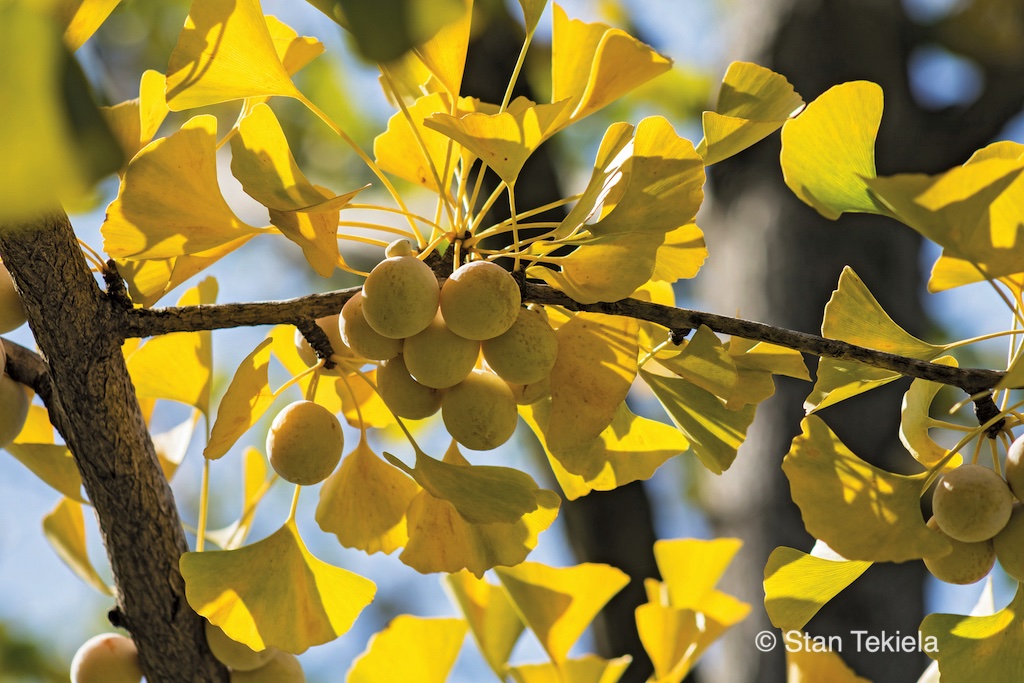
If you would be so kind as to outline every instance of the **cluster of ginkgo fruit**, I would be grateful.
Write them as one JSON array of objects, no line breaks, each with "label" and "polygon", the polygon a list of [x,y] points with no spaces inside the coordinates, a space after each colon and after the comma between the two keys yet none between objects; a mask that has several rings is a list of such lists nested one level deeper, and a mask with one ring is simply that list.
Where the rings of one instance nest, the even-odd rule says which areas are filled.
[{"label": "cluster of ginkgo fruit", "polygon": [[924,558],[925,565],[934,576],[949,583],[968,584],[981,580],[989,573],[997,558],[1005,572],[1018,581],[1024,582],[1024,502],[1024,441],[1024,435],[1014,441],[1008,449],[1004,468],[1005,478],[991,468],[977,464],[965,464],[944,474],[937,482],[932,501],[933,515],[927,522],[929,527],[943,535],[952,544],[952,551],[944,555]]}]

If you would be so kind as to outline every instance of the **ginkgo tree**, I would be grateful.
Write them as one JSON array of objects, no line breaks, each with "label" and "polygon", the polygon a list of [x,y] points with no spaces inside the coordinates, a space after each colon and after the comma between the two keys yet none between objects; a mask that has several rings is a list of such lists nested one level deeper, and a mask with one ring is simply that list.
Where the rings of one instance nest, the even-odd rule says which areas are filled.
[{"label": "ginkgo tree", "polygon": [[[731,467],[759,403],[773,394],[776,374],[810,381],[803,353],[820,357],[800,431],[782,465],[815,548],[778,548],[765,567],[765,608],[777,628],[799,633],[818,610],[876,562],[956,563],[964,545],[985,556],[978,581],[1021,532],[1009,513],[982,538],[959,538],[954,524],[922,519],[920,501],[934,483],[960,497],[953,473],[981,466],[1001,483],[1023,457],[1011,431],[1022,423],[1024,249],[1020,246],[1024,145],[996,142],[944,174],[877,176],[873,157],[884,94],[868,81],[839,84],[806,105],[784,76],[750,63],[732,63],[696,147],[660,115],[607,127],[586,183],[556,205],[518,210],[515,191],[526,161],[546,140],[671,68],[670,61],[619,28],[576,20],[552,6],[550,102],[511,97],[546,3],[520,0],[527,37],[501,103],[464,97],[461,86],[473,15],[471,1],[365,3],[310,0],[330,20],[346,27],[376,66],[395,112],[368,152],[294,84],[291,77],[325,50],[249,0],[194,0],[164,73],[145,72],[136,100],[95,107],[73,53],[118,5],[117,0],[0,3],[0,48],[26,66],[0,74],[0,93],[23,93],[0,122],[0,145],[16,160],[0,181],[0,319],[6,332],[28,318],[39,352],[5,341],[0,346],[0,445],[63,497],[42,525],[57,553],[84,581],[117,600],[110,620],[129,632],[148,681],[304,680],[295,655],[344,635],[377,593],[373,579],[322,561],[307,549],[296,516],[303,488],[320,482],[314,523],[345,547],[390,554],[421,573],[439,573],[462,618],[397,617],[374,638],[346,674],[346,681],[445,681],[468,631],[499,681],[610,683],[622,677],[630,658],[570,657],[570,650],[599,611],[629,580],[621,570],[601,563],[552,568],[527,558],[557,516],[561,497],[488,453],[516,432],[532,432],[567,500],[646,479],[673,456],[693,457],[715,474]],[[914,338],[890,318],[851,268],[844,271],[824,312],[820,336],[676,307],[672,283],[697,276],[707,254],[697,217],[707,168],[781,129],[784,181],[799,198],[829,219],[859,211],[888,216],[943,247],[928,284],[933,292],[987,280],[1013,316],[1010,329],[985,336],[1009,342],[1006,370],[959,368],[955,353],[981,338],[938,345]],[[653,548],[662,580],[650,579],[635,624],[658,683],[679,682],[711,643],[751,609],[715,586],[740,547],[735,539],[659,541]],[[363,286],[274,302],[217,303],[218,285],[201,271],[256,238],[299,249],[313,272],[326,278],[339,269],[366,278]],[[995,614],[927,616],[921,627],[944,680],[1002,680],[1021,667],[1020,590],[1010,606]],[[870,465],[844,446],[816,412],[901,377],[910,377],[899,434],[919,473],[898,475]],[[346,143],[390,198],[386,205],[358,203],[364,187],[321,187],[304,176],[274,111],[274,98],[295,99]],[[205,428],[199,521],[190,547],[169,486],[201,420]],[[266,337],[238,361],[222,399],[212,403],[213,329],[269,325]],[[78,239],[60,206],[82,201],[99,179],[116,172],[121,180],[95,248]],[[227,204],[217,183],[222,148],[230,152],[230,173],[267,212],[267,225],[248,225]],[[250,540],[254,515],[271,487],[295,485],[291,510],[273,534]],[[790,652],[790,671],[854,681],[837,654]],[[213,530],[207,522],[211,489],[241,488],[244,507],[234,524]],[[86,551],[85,507],[94,508],[116,584],[108,587]],[[964,392],[954,412],[976,406],[976,427],[932,416],[931,406],[943,384]],[[175,130],[164,130],[167,114],[236,102],[238,120],[224,132],[210,114],[196,113]],[[193,415],[167,433],[149,434],[159,400],[190,405]],[[650,389],[672,424],[633,412],[626,397],[636,384]],[[549,659],[538,664],[509,664],[512,648],[529,629]],[[346,248],[360,243],[385,249],[385,260],[366,273],[346,261]],[[371,432],[398,427],[407,445],[377,454]],[[241,440],[274,414],[266,454]],[[444,452],[432,452],[423,435],[440,424],[452,438]],[[242,482],[214,475],[214,462],[241,459]],[[409,208],[408,187],[433,194],[432,212]],[[510,219],[488,223],[489,208],[507,202]],[[344,220],[352,209],[374,212],[380,222]],[[283,395],[297,385],[305,399],[284,407]],[[535,218],[550,208],[566,209],[560,222]],[[187,283],[173,307],[157,303]],[[493,191],[482,181],[487,168],[500,180]],[[272,364],[290,378],[272,387]]]}]

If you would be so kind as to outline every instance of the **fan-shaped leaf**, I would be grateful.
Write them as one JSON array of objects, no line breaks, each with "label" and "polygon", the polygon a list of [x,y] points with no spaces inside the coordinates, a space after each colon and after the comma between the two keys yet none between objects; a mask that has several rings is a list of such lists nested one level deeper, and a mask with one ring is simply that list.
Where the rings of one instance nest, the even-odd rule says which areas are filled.
[{"label": "fan-shaped leaf", "polygon": [[859,577],[872,563],[865,561],[834,560],[806,554],[792,548],[780,547],[772,551],[764,570],[765,608],[773,625],[784,630],[801,630],[822,607]]},{"label": "fan-shaped leaf", "polygon": [[525,626],[516,613],[506,593],[501,587],[475,577],[469,572],[464,571],[447,575],[443,581],[467,621],[479,649],[490,667],[500,679],[504,679],[509,657]]},{"label": "fan-shaped leaf", "polygon": [[77,502],[68,498],[62,498],[56,507],[43,518],[43,529],[45,537],[60,557],[76,575],[89,585],[105,595],[112,595],[112,590],[98,574],[88,555],[82,506]]},{"label": "fan-shaped leaf", "polygon": [[345,679],[346,683],[392,683],[396,681],[415,681],[419,683],[444,683],[457,657],[466,633],[467,625],[462,619],[444,618],[425,618],[408,615],[399,615],[383,630],[372,637],[365,652],[354,661]]}]

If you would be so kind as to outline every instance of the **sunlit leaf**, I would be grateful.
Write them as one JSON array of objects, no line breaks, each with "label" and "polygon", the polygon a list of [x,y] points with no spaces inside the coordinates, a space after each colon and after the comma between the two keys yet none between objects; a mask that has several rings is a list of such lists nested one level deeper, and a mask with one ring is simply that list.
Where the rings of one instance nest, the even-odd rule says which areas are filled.
[{"label": "sunlit leaf", "polygon": [[248,447],[243,455],[242,466],[243,491],[242,508],[240,518],[227,527],[207,532],[207,538],[225,550],[232,550],[241,546],[250,532],[259,499],[267,485],[267,458],[254,448]]},{"label": "sunlit leaf", "polygon": [[1007,370],[1004,376],[995,388],[1000,389],[1024,386],[1024,355],[1019,355],[1013,362]]},{"label": "sunlit leaf", "polygon": [[781,127],[805,103],[785,77],[759,65],[745,62],[734,62],[729,65],[724,78],[715,111],[703,112],[704,139],[698,144],[697,151],[704,159],[705,165],[711,165],[736,154],[757,142]]},{"label": "sunlit leaf", "polygon": [[884,213],[884,209],[875,200],[865,180],[876,176],[874,153],[875,139],[882,116],[882,90],[877,84],[864,81],[855,81],[832,87],[812,102],[795,118],[786,122],[782,129],[781,165],[786,184],[802,200],[827,218],[836,219],[844,212]]},{"label": "sunlit leaf", "polygon": [[112,595],[112,590],[98,574],[88,555],[83,511],[79,502],[63,497],[56,507],[43,518],[43,529],[45,537],[60,557],[75,574],[89,585],[105,595]]},{"label": "sunlit leaf", "polygon": [[809,555],[789,547],[777,547],[770,555],[764,570],[765,608],[773,625],[784,630],[800,630],[828,602],[856,580],[872,563],[865,561],[835,560]]},{"label": "sunlit leaf", "polygon": [[443,183],[446,171],[450,176],[455,167],[457,151],[449,138],[441,133],[426,127],[424,121],[433,114],[449,113],[449,106],[440,94],[431,94],[419,98],[407,108],[409,118],[400,110],[389,119],[386,131],[375,138],[374,148],[375,161],[381,169],[434,192],[442,192],[438,179]]},{"label": "sunlit leaf", "polygon": [[[943,385],[925,380],[915,379],[903,398],[899,433],[901,441],[914,458],[925,467],[930,469],[939,463],[949,452],[930,437],[928,429],[945,427],[947,423],[930,417],[930,409],[936,395]],[[932,361],[938,364],[957,367],[957,360],[951,356],[943,356]],[[958,454],[948,461],[946,468],[957,468],[962,462],[962,457]]]},{"label": "sunlit leaf", "polygon": [[164,475],[166,479],[171,480],[185,457],[201,413],[196,409],[190,417],[167,431],[153,434],[152,438],[157,457]]},{"label": "sunlit leaf", "polygon": [[362,550],[368,553],[382,552],[388,554],[405,545],[408,539],[406,512],[413,498],[420,490],[419,486],[399,469],[381,460],[370,448],[363,433],[356,448],[343,459],[340,467],[324,481],[316,511],[316,520],[322,530],[336,535],[341,545]]},{"label": "sunlit leaf", "polygon": [[6,450],[41,480],[67,497],[79,503],[87,502],[82,493],[82,480],[72,454],[66,446],[42,443],[13,443],[6,446]]},{"label": "sunlit leaf", "polygon": [[763,342],[754,342],[735,337],[726,345],[737,370],[738,380],[726,399],[726,407],[735,410],[745,405],[751,404],[755,405],[773,395],[775,391],[773,375],[783,375],[807,381],[811,380],[802,354],[795,350]]},{"label": "sunlit leaf", "polygon": [[467,12],[465,0],[381,0],[370,3],[359,0],[308,0],[315,6],[337,22],[349,29],[362,56],[371,61],[388,62],[398,58],[415,47],[427,41],[447,24],[458,21]]},{"label": "sunlit leaf", "polygon": [[264,339],[240,364],[219,405],[216,419],[213,423],[210,438],[204,450],[204,455],[207,459],[216,460],[223,456],[240,437],[256,423],[274,401],[275,396],[269,387],[268,373],[271,339]]},{"label": "sunlit leaf", "polygon": [[54,444],[54,428],[50,421],[47,409],[41,405],[30,404],[26,420],[14,443],[25,443]]},{"label": "sunlit leaf", "polygon": [[630,578],[624,572],[610,565],[587,563],[561,569],[530,562],[526,562],[513,567],[500,567],[495,571],[524,622],[537,637],[545,651],[556,665],[564,664],[570,649],[607,601],[628,584]]},{"label": "sunlit leaf", "polygon": [[853,454],[819,417],[810,416],[801,421],[802,433],[794,439],[790,451],[783,460],[783,469],[790,483],[792,499],[800,509],[807,532],[823,541],[845,558],[878,562],[900,562],[948,552],[948,542],[926,526],[920,510],[920,501],[927,472],[912,476],[899,475],[876,468]]},{"label": "sunlit leaf", "polygon": [[415,681],[419,683],[444,683],[457,657],[466,633],[467,625],[462,619],[444,618],[426,618],[399,614],[385,629],[372,637],[363,653],[355,659],[345,679],[345,683],[391,683],[397,681]]},{"label": "sunlit leaf", "polygon": [[288,74],[293,75],[324,52],[324,45],[315,38],[307,36],[299,36],[295,30],[274,16],[268,15],[264,17],[274,45],[275,51]]},{"label": "sunlit leaf", "polygon": [[209,115],[193,117],[171,136],[154,141],[135,156],[125,173],[117,197],[108,207],[106,219],[101,228],[104,239],[104,248],[112,257],[137,259],[164,258],[200,253],[221,247],[244,236],[255,234],[257,230],[239,220],[222,197],[217,179],[216,162],[216,119]]},{"label": "sunlit leaf", "polygon": [[169,112],[164,95],[166,82],[163,74],[153,70],[146,70],[141,77],[139,97],[118,104],[111,107],[101,107],[101,111],[125,153],[125,166],[140,150],[151,142]]},{"label": "sunlit leaf", "polygon": [[523,10],[526,29],[528,34],[532,34],[536,29],[548,0],[518,0]]},{"label": "sunlit leaf", "polygon": [[596,111],[671,68],[671,61],[623,31],[600,23],[587,23],[577,20],[570,20],[561,6],[554,5],[553,12],[552,55],[552,101],[557,103],[570,97],[571,121],[578,120]]},{"label": "sunlit leaf", "polygon": [[579,658],[566,660],[560,664],[551,663],[533,664],[526,664],[510,667],[508,673],[516,683],[618,683],[633,659],[628,655],[609,660],[590,654]]},{"label": "sunlit leaf", "polygon": [[668,587],[670,606],[706,611],[706,602],[729,564],[742,545],[742,541],[733,537],[711,540],[683,539],[659,540],[654,544],[654,553],[659,570]]},{"label": "sunlit leaf", "polygon": [[680,279],[688,279],[694,277],[702,266],[708,255],[703,233],[693,221],[668,232],[663,243],[656,252],[655,267],[651,278],[658,281],[675,282]]},{"label": "sunlit leaf", "polygon": [[167,102],[171,110],[176,111],[254,96],[277,96],[300,97],[279,57],[258,0],[202,0],[194,2],[170,58],[167,71]]},{"label": "sunlit leaf", "polygon": [[[890,318],[854,271],[848,265],[843,270],[837,287],[825,308],[822,330],[822,336],[843,341],[876,350],[924,360],[932,360],[949,347],[929,344],[907,333]],[[851,361],[822,358],[819,363],[816,383],[804,404],[808,412],[814,412],[858,394],[883,385],[902,377],[899,373]]]},{"label": "sunlit leaf", "polygon": [[95,32],[118,4],[121,0],[61,0],[52,4],[59,25],[65,27],[64,36],[64,43],[69,50],[74,51],[83,45]]},{"label": "sunlit leaf", "polygon": [[806,648],[802,647],[786,649],[787,681],[793,683],[810,683],[820,681],[827,681],[831,683],[872,683],[868,679],[858,676],[842,659],[838,652],[828,650],[824,651],[816,651],[812,648]]},{"label": "sunlit leaf", "polygon": [[921,624],[924,652],[939,662],[939,671],[943,681],[1012,680],[1019,675],[1021,663],[1024,659],[1024,631],[1020,618],[1024,610],[1024,592],[1018,584],[1015,596],[1006,608],[989,616],[966,616],[950,614],[929,614]]},{"label": "sunlit leaf", "polygon": [[659,357],[659,362],[674,373],[708,392],[720,397],[730,396],[738,380],[737,368],[733,359],[717,336],[706,326],[701,325],[689,338],[680,352],[669,358]]},{"label": "sunlit leaf", "polygon": [[636,608],[636,620],[639,637],[654,666],[654,676],[650,679],[651,683],[679,683],[690,671],[709,646],[725,632],[731,624],[725,625],[692,609],[675,608],[655,603],[646,603]]},{"label": "sunlit leaf", "polygon": [[[430,2],[423,0],[411,0],[419,3],[424,8],[429,7],[429,21],[436,22],[440,27],[433,36],[416,47],[414,52],[453,99],[460,93],[473,20],[473,0],[434,0]],[[456,13],[456,8],[461,5],[461,13]],[[421,15],[420,21],[426,24],[425,17]]]},{"label": "sunlit leaf", "polygon": [[181,557],[180,568],[185,582],[187,600],[194,610],[222,629],[229,637],[259,651],[271,646],[298,655],[312,646],[333,640],[350,629],[357,616],[373,599],[377,587],[372,581],[341,568],[324,563],[310,554],[299,536],[293,519],[272,535],[256,543],[230,551],[188,552]]},{"label": "sunlit leaf", "polygon": [[506,593],[501,587],[475,577],[469,572],[463,571],[445,576],[443,581],[468,623],[479,650],[488,664],[498,677],[503,680],[509,657],[525,626],[516,613]]}]

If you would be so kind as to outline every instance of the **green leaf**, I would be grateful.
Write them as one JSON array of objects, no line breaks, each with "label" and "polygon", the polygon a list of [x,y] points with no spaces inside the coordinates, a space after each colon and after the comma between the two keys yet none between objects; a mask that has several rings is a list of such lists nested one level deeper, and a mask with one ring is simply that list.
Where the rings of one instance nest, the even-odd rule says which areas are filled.
[{"label": "green leaf", "polygon": [[782,129],[781,164],[785,182],[799,198],[827,218],[835,220],[844,212],[886,213],[874,198],[865,179],[875,178],[874,144],[882,114],[882,90],[878,85],[864,81],[855,81],[832,87],[812,102],[795,118],[786,122]]},{"label": "green leaf", "polygon": [[68,498],[62,498],[56,507],[43,518],[43,529],[45,537],[60,557],[76,575],[89,585],[105,595],[113,595],[112,590],[98,574],[89,557],[87,549],[83,511],[80,503]]},{"label": "green leaf", "polygon": [[299,535],[293,519],[275,533],[259,542],[235,550],[185,553],[180,560],[180,570],[185,581],[187,601],[195,611],[223,630],[229,637],[259,651],[271,646],[294,654],[300,654],[312,646],[331,641],[350,629],[357,616],[373,599],[377,587],[372,581],[341,568],[327,564],[310,555]]},{"label": "green leaf", "polygon": [[804,553],[789,547],[779,547],[772,551],[764,570],[765,608],[773,625],[783,630],[801,630],[820,609],[865,572],[872,562],[846,560],[837,556],[833,559]]},{"label": "green leaf", "polygon": [[803,106],[804,102],[784,77],[762,66],[745,62],[734,62],[729,65],[724,78],[715,112],[704,112],[702,117],[704,137],[696,148],[707,166],[716,163],[747,148],[778,129]]},{"label": "green leaf", "polygon": [[442,580],[468,623],[479,650],[498,678],[503,680],[510,655],[525,626],[516,613],[505,591],[499,586],[475,577],[470,573],[464,571],[448,575]]},{"label": "green leaf", "polygon": [[927,472],[912,476],[899,475],[876,468],[853,454],[820,419],[812,415],[801,421],[802,433],[794,439],[782,466],[790,483],[792,499],[800,509],[806,530],[813,536],[823,541],[845,558],[876,562],[900,562],[948,552],[949,545],[941,536],[927,527],[921,515],[920,501]]},{"label": "green leaf", "polygon": [[415,681],[419,683],[445,683],[457,657],[466,633],[467,625],[463,619],[443,618],[426,618],[409,615],[399,615],[393,619],[386,628],[372,637],[363,653],[355,659],[345,678],[345,683],[392,683],[396,681]]}]

